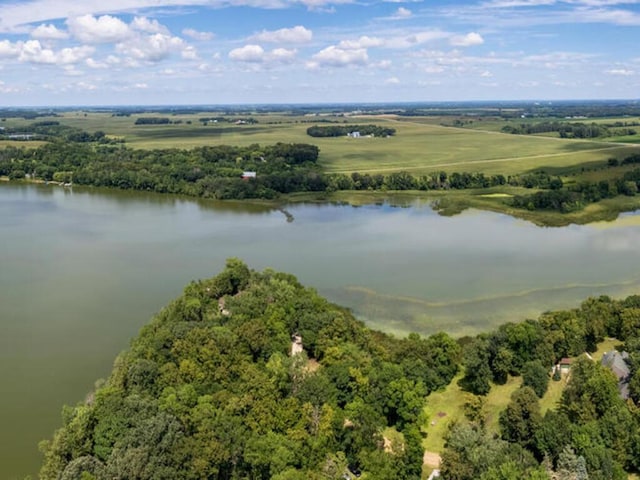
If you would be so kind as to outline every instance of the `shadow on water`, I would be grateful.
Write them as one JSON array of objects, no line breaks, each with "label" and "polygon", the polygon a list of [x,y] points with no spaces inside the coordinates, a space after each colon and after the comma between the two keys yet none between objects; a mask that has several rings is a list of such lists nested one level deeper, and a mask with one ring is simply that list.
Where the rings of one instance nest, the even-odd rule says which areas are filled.
[{"label": "shadow on water", "polygon": [[[212,212],[255,215],[262,215],[269,214],[280,209],[276,206],[257,202],[243,201],[206,199],[181,195],[141,191],[123,190],[96,187],[75,186],[71,188],[65,188],[64,193],[89,199],[94,198],[100,201],[110,201],[123,206],[143,206],[172,207],[185,204],[197,205],[202,210]],[[54,189],[63,187],[53,186],[40,186],[37,192],[52,194]]]}]

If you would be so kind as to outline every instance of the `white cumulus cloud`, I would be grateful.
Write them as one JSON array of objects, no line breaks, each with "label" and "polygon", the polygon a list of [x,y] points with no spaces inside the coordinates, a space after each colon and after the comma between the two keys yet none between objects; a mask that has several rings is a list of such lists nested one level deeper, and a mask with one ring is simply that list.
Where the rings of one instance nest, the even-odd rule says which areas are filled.
[{"label": "white cumulus cloud", "polygon": [[303,26],[296,26],[292,28],[285,28],[273,31],[269,31],[265,30],[251,37],[251,40],[260,42],[277,43],[297,44],[310,42],[312,40],[313,34],[311,30],[307,29]]},{"label": "white cumulus cloud", "polygon": [[30,41],[18,44],[19,48],[18,61],[25,62],[43,64],[47,64],[68,65],[80,62],[89,57],[95,51],[91,46],[82,46],[70,48],[65,48],[59,51],[55,51],[49,48],[44,48],[38,40],[28,40]]},{"label": "white cumulus cloud", "polygon": [[270,52],[269,60],[281,63],[290,63],[294,60],[298,50],[293,49],[277,48]]},{"label": "white cumulus cloud", "polygon": [[353,65],[365,65],[368,61],[368,57],[367,50],[363,48],[353,49],[346,49],[335,46],[330,46],[313,55],[312,60],[310,67],[327,65],[325,66],[343,67]]},{"label": "white cumulus cloud", "polygon": [[258,63],[263,61],[265,53],[263,48],[261,46],[253,44],[249,44],[239,48],[234,49],[229,52],[229,57],[231,60],[250,63]]},{"label": "white cumulus cloud", "polygon": [[182,49],[181,53],[181,57],[184,59],[191,60],[197,60],[198,58],[197,50],[192,46],[186,46]]},{"label": "white cumulus cloud", "polygon": [[250,44],[243,47],[232,50],[229,54],[229,58],[235,61],[257,64],[263,64],[268,67],[271,65],[292,63],[294,61],[298,51],[294,49],[277,48],[268,52],[258,45]]},{"label": "white cumulus cloud", "polygon": [[109,65],[105,62],[96,61],[96,60],[90,57],[85,60],[86,65],[91,68],[94,69],[105,69],[109,67]]},{"label": "white cumulus cloud", "polygon": [[45,40],[59,40],[68,38],[68,33],[62,30],[58,29],[55,25],[51,24],[42,24],[31,31],[31,37],[36,39]]},{"label": "white cumulus cloud", "polygon": [[20,54],[20,49],[19,45],[13,43],[8,40],[2,40],[0,43],[0,58],[6,58],[15,57]]},{"label": "white cumulus cloud", "polygon": [[135,30],[144,32],[149,33],[163,33],[167,34],[168,32],[167,28],[154,19],[149,19],[146,17],[135,17],[130,26]]},{"label": "white cumulus cloud", "polygon": [[343,40],[338,44],[338,48],[343,49],[363,49],[385,45],[382,39],[375,37],[362,36],[356,40]]},{"label": "white cumulus cloud", "polygon": [[465,47],[479,45],[483,44],[484,40],[482,36],[476,32],[471,32],[465,35],[458,35],[451,37],[450,42],[453,46]]},{"label": "white cumulus cloud", "polygon": [[449,38],[451,34],[438,30],[428,30],[407,35],[394,37],[386,40],[385,42],[385,46],[391,48],[397,48],[399,49],[410,48],[427,43],[435,42],[436,41]]},{"label": "white cumulus cloud", "polygon": [[70,32],[75,38],[84,43],[113,43],[122,41],[131,36],[131,31],[128,25],[118,18],[109,15],[105,15],[96,18],[92,15],[88,14],[82,16],[69,18],[66,22]]},{"label": "white cumulus cloud", "polygon": [[134,60],[140,61],[157,62],[166,58],[176,52],[183,52],[189,48],[181,38],[159,33],[151,35],[139,37],[132,41],[124,42],[117,44],[116,49],[118,52]]}]

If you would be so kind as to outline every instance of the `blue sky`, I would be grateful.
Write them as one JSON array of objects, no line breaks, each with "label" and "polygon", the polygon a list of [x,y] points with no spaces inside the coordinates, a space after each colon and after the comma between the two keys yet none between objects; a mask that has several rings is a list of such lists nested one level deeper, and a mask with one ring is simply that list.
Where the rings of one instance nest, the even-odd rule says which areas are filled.
[{"label": "blue sky", "polygon": [[635,99],[640,97],[640,0],[473,0],[469,1],[288,0],[43,0],[15,2],[0,0],[0,106],[293,103],[567,99]]}]

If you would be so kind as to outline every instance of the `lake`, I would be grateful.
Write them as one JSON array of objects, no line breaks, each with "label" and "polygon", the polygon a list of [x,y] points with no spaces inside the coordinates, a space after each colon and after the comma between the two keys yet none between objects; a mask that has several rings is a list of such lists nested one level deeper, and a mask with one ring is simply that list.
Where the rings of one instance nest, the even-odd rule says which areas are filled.
[{"label": "lake", "polygon": [[223,268],[226,257],[240,257],[256,270],[270,267],[291,273],[333,301],[352,308],[355,314],[374,327],[402,334],[413,330],[428,334],[443,329],[455,335],[474,334],[507,321],[534,317],[544,310],[576,306],[589,295],[607,294],[621,296],[640,292],[640,214],[626,214],[613,223],[545,229],[503,215],[473,211],[445,218],[432,211],[427,202],[414,202],[407,208],[389,206],[293,205],[286,208],[295,220],[289,223],[283,212],[245,204],[198,201],[151,194],[101,191],[0,183],[0,206],[2,258],[0,273],[0,426],[0,479],[17,479],[36,472],[41,459],[36,446],[60,425],[61,406],[83,400],[98,378],[107,376],[115,357],[150,317],[178,294],[189,280],[213,276]]}]

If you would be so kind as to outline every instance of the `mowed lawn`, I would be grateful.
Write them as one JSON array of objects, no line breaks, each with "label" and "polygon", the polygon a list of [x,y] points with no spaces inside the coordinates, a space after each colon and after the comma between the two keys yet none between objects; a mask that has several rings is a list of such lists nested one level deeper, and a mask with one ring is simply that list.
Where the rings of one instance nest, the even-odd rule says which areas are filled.
[{"label": "mowed lawn", "polygon": [[[431,393],[427,398],[426,411],[429,423],[426,427],[427,436],[423,443],[426,451],[441,453],[444,449],[446,435],[452,422],[464,420],[464,404],[472,395],[463,391],[458,384],[458,380],[463,376],[459,375],[443,390]],[[499,413],[505,409],[510,400],[511,394],[521,386],[522,381],[521,377],[510,377],[504,385],[497,385],[493,384],[490,392],[485,398],[484,411],[488,431],[499,434]]]}]

